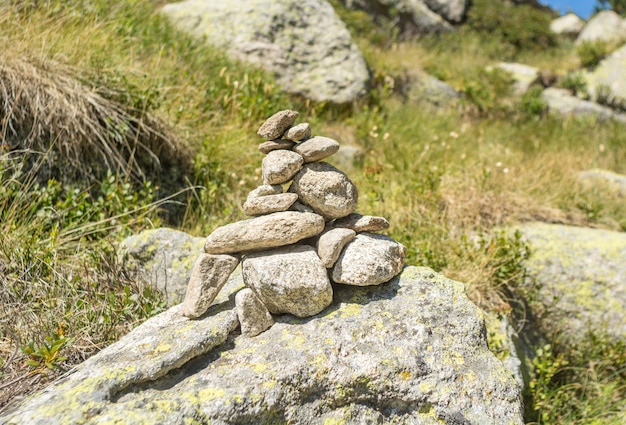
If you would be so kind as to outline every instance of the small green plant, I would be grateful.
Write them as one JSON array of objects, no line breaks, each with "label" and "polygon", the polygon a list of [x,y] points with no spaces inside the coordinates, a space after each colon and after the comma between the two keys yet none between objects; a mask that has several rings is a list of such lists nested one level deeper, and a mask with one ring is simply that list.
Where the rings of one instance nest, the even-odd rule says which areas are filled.
[{"label": "small green plant", "polygon": [[468,101],[477,107],[479,112],[484,113],[492,111],[500,111],[506,109],[503,100],[510,94],[513,81],[509,73],[499,68],[495,68],[490,70],[480,70],[474,77],[465,77],[463,85],[463,91]]},{"label": "small green plant", "polygon": [[583,67],[588,68],[595,68],[603,58],[607,56],[610,51],[608,43],[605,41],[599,40],[597,41],[583,41],[577,48],[577,54]]},{"label": "small green plant", "polygon": [[20,347],[22,352],[28,356],[27,365],[36,370],[42,372],[49,369],[59,369],[68,358],[60,354],[68,345],[73,343],[74,339],[65,337],[61,326],[59,331],[45,337],[45,341],[40,343],[36,343],[32,340],[25,346]]},{"label": "small green plant", "polygon": [[522,97],[519,105],[521,112],[529,116],[533,116],[535,117],[544,115],[548,112],[548,107],[547,103],[543,100],[541,96],[543,89],[541,86],[532,86]]},{"label": "small green plant", "polygon": [[585,98],[589,97],[587,89],[587,83],[582,73],[580,72],[570,72],[564,76],[557,86],[572,91],[573,95]]}]

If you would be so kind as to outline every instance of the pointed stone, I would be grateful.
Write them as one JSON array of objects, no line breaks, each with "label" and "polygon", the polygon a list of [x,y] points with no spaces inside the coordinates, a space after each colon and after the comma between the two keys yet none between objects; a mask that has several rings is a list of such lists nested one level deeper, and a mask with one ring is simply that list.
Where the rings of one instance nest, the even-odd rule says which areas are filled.
[{"label": "pointed stone", "polygon": [[259,129],[257,134],[269,140],[277,139],[281,137],[285,131],[293,125],[298,115],[298,112],[291,110],[284,110],[276,113],[266,120],[263,125]]},{"label": "pointed stone", "polygon": [[206,253],[215,254],[222,254],[248,252],[288,245],[319,234],[323,231],[325,224],[323,217],[316,214],[291,211],[285,211],[262,216],[225,225],[217,228],[207,237],[204,248]]},{"label": "pointed stone", "polygon": [[361,233],[356,236],[354,240],[347,244],[332,270],[332,278],[334,282],[351,285],[364,286],[377,285],[388,281],[401,272],[406,260],[406,249],[403,245],[384,235],[368,233]]},{"label": "pointed stone", "polygon": [[227,255],[221,255],[201,254],[196,261],[192,270],[186,294],[183,302],[181,311],[184,316],[191,318],[197,318],[204,314],[227,281],[233,271],[239,263],[239,259],[233,256]]},{"label": "pointed stone", "polygon": [[292,179],[295,174],[300,170],[304,161],[301,155],[297,154],[296,152],[285,150],[275,150],[268,153],[262,160],[262,168],[263,182],[270,185],[281,184],[287,182]]},{"label": "pointed stone", "polygon": [[320,312],[332,302],[333,293],[327,272],[312,246],[296,245],[263,252],[247,255],[242,262],[242,267],[245,284],[251,288],[272,314],[288,313],[300,317],[309,317]]},{"label": "pointed stone", "polygon": [[364,216],[357,213],[353,213],[338,219],[333,222],[333,227],[338,228],[346,228],[351,229],[358,233],[365,232],[375,232],[387,229],[390,225],[388,220],[383,217],[373,216]]},{"label": "pointed stone", "polygon": [[241,332],[243,336],[253,337],[263,332],[271,327],[274,323],[272,316],[266,307],[250,288],[244,288],[236,294],[235,299],[236,312],[241,326]]},{"label": "pointed stone", "polygon": [[346,228],[336,228],[325,231],[320,235],[316,245],[317,249],[317,253],[326,268],[332,268],[339,257],[341,252],[347,243],[354,239],[356,235],[356,231]]},{"label": "pointed stone", "polygon": [[298,198],[297,194],[291,193],[281,193],[281,194],[261,196],[259,197],[250,198],[244,203],[243,208],[244,213],[249,216],[258,216],[278,212],[287,211]]},{"label": "pointed stone", "polygon": [[301,123],[288,129],[284,136],[287,139],[296,142],[308,139],[311,135],[311,131],[310,127],[308,123]]},{"label": "pointed stone", "polygon": [[299,153],[303,158],[305,163],[308,163],[318,161],[328,157],[332,155],[338,151],[340,146],[338,142],[329,138],[320,136],[316,136],[297,145],[293,149],[293,151]]},{"label": "pointed stone", "polygon": [[290,150],[294,147],[296,143],[294,141],[278,139],[279,140],[275,140],[267,141],[263,143],[259,144],[258,149],[261,153],[267,154],[272,151],[277,150]]},{"label": "pointed stone", "polygon": [[248,200],[259,197],[279,194],[283,193],[283,189],[281,185],[260,185],[249,193],[247,199]]}]

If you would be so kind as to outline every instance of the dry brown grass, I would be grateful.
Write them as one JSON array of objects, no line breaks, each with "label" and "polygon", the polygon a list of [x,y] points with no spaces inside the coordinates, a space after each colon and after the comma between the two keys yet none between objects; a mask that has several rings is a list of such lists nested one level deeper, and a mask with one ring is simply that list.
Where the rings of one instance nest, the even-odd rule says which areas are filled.
[{"label": "dry brown grass", "polygon": [[78,179],[90,181],[99,180],[110,170],[117,174],[130,176],[139,181],[156,178],[166,170],[170,180],[173,174],[180,174],[189,160],[189,156],[163,123],[143,111],[108,99],[115,93],[107,93],[106,97],[76,79],[72,68],[53,61],[12,54],[8,51],[0,54],[0,140],[4,149],[13,152],[32,151],[45,153],[45,160],[37,172],[42,180],[53,178],[63,181]]}]

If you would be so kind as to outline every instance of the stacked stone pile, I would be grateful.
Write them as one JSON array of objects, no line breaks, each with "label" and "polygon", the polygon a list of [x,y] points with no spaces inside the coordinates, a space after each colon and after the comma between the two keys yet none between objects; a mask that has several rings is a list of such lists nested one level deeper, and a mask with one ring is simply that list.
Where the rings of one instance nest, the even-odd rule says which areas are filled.
[{"label": "stacked stone pile", "polygon": [[288,313],[302,318],[315,315],[331,304],[333,297],[332,283],[361,286],[377,285],[390,280],[402,270],[406,255],[406,247],[386,236],[374,233],[389,228],[389,222],[383,217],[365,216],[355,213],[358,199],[357,188],[344,173],[323,160],[338,151],[340,143],[330,138],[318,136],[312,137],[308,122],[295,125],[298,112],[287,110],[274,114],[260,127],[258,134],[266,139],[258,148],[265,156],[262,162],[263,184],[250,192],[243,206],[244,214],[254,217],[216,228],[205,241],[205,252],[197,260],[192,271],[182,309],[184,315],[193,319],[203,315],[240,261],[246,288],[236,294],[235,303],[243,335],[255,336],[273,325],[272,314]]}]

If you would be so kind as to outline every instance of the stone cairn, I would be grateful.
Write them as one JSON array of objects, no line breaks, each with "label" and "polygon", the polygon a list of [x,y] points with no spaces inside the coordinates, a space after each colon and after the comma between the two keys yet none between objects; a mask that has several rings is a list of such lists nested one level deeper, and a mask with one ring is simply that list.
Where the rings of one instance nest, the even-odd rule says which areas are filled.
[{"label": "stone cairn", "polygon": [[[255,217],[216,228],[207,238],[203,252],[194,264],[182,308],[182,315],[195,319],[204,314],[237,266],[241,262],[245,287],[235,295],[235,307],[244,336],[256,336],[274,324],[271,314],[288,313],[301,318],[317,314],[332,303],[333,291],[331,283],[361,286],[377,285],[388,281],[403,269],[407,248],[387,236],[373,233],[389,228],[389,223],[384,217],[366,216],[355,213],[358,197],[357,188],[344,173],[322,160],[339,151],[338,141],[320,136],[312,137],[308,122],[294,125],[298,112],[286,110],[274,114],[258,129],[258,134],[268,140],[257,147],[265,156],[262,162],[263,183],[249,194],[243,206],[244,214]],[[282,189],[288,185],[287,193]]]}]

